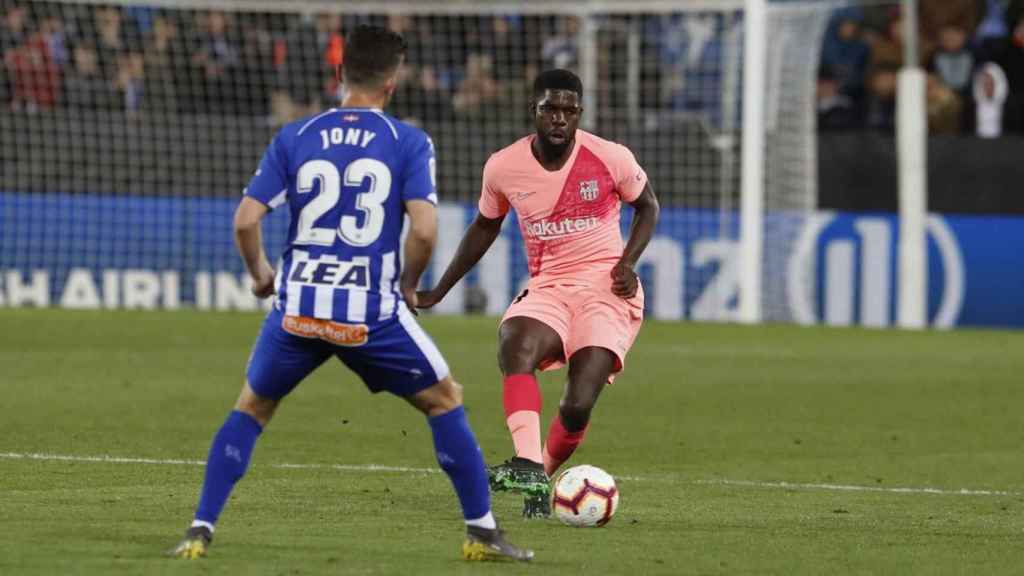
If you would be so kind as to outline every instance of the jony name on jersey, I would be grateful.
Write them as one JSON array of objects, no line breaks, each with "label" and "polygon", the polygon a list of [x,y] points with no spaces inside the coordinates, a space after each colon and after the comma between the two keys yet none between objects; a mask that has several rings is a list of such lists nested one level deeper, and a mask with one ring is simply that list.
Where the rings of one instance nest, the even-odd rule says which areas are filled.
[{"label": "jony name on jersey", "polygon": [[526,223],[525,228],[526,233],[532,237],[542,240],[551,239],[588,231],[597,227],[599,223],[598,218],[592,216],[585,218],[566,218],[561,220],[553,221],[545,219]]},{"label": "jony name on jersey", "polygon": [[296,262],[288,279],[289,282],[318,286],[327,286],[350,289],[369,289],[369,273],[367,264],[358,262],[309,260]]},{"label": "jony name on jersey", "polygon": [[367,129],[335,127],[329,130],[326,129],[318,131],[322,141],[322,149],[326,151],[330,146],[342,145],[358,146],[365,149],[371,141],[378,135],[375,132]]}]

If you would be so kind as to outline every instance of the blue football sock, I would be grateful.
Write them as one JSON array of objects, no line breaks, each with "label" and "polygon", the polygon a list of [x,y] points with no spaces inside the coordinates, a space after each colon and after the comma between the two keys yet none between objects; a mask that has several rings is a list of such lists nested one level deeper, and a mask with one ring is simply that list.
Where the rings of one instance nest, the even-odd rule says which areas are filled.
[{"label": "blue football sock", "polygon": [[256,441],[262,431],[262,426],[251,416],[239,411],[232,411],[214,438],[208,456],[204,481],[195,519],[201,521],[215,524],[235,484],[245,473]]},{"label": "blue football sock", "polygon": [[472,520],[482,518],[490,512],[490,497],[486,470],[480,449],[470,428],[463,407],[459,407],[444,414],[427,418],[432,430],[437,458],[440,466],[450,478],[460,501],[465,519]]}]

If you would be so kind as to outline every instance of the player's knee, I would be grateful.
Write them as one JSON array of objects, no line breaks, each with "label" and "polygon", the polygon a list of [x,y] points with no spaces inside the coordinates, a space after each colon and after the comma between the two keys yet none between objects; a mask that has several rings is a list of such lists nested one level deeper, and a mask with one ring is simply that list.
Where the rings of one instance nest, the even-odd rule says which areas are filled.
[{"label": "player's knee", "polygon": [[499,364],[504,374],[521,374],[532,373],[537,367],[539,352],[538,344],[534,341],[526,340],[520,340],[516,342],[503,342],[499,351]]},{"label": "player's knee", "polygon": [[249,415],[259,422],[261,426],[265,426],[269,422],[273,415],[280,400],[260,396],[254,392],[247,382],[235,405],[234,409]]},{"label": "player's knee", "polygon": [[444,390],[443,394],[444,402],[449,409],[454,409],[463,404],[463,386],[460,384],[450,377],[449,377],[441,381]]},{"label": "player's knee", "polygon": [[411,400],[416,407],[429,417],[440,415],[455,409],[462,405],[462,386],[449,376],[429,388],[415,395]]},{"label": "player's knee", "polygon": [[563,426],[570,432],[575,432],[584,429],[589,422],[591,413],[593,406],[593,402],[585,399],[575,398],[563,398],[560,403],[559,409],[559,413]]}]

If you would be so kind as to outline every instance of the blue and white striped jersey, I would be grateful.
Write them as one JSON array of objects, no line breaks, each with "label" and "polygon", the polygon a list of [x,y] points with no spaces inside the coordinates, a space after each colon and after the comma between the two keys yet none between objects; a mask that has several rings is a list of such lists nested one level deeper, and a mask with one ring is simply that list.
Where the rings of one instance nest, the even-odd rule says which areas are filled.
[{"label": "blue and white striped jersey", "polygon": [[277,306],[287,314],[355,323],[371,324],[395,318],[400,301],[397,283],[400,275],[399,250],[406,200],[425,200],[436,204],[434,150],[430,138],[421,130],[401,122],[374,108],[339,108],[284,126],[271,142],[244,194],[274,209],[287,203],[291,214],[288,245],[283,254],[276,278]]}]

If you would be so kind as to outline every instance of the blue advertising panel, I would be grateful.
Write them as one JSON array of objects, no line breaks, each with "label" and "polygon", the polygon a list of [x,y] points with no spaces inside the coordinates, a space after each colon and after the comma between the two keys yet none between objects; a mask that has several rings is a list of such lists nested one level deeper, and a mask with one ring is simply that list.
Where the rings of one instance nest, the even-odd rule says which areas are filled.
[{"label": "blue advertising panel", "polygon": [[[0,306],[60,306],[72,308],[147,308],[256,309],[261,305],[248,292],[245,275],[233,243],[232,219],[236,198],[160,197],[1,193],[0,198]],[[767,314],[806,324],[892,326],[896,317],[898,221],[894,215],[817,212],[804,215],[768,215],[764,283],[785,296],[765,304]],[[928,218],[928,316],[933,326],[1024,326],[1024,250],[1024,217],[933,215]],[[650,317],[666,320],[728,320],[735,317],[738,273],[737,216],[710,210],[663,208],[657,231],[640,264]],[[437,307],[442,314],[463,312],[473,292],[484,296],[486,313],[499,314],[527,279],[526,263],[517,224],[510,218],[497,242],[470,276]],[[434,263],[426,273],[428,284],[444,270],[476,209],[473,205],[443,204],[439,207],[440,234]],[[269,255],[275,258],[286,237],[288,219],[283,210],[269,216],[263,229]],[[628,230],[629,208],[623,210],[623,231]],[[792,229],[783,239],[771,230]]]}]

